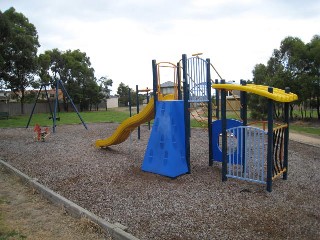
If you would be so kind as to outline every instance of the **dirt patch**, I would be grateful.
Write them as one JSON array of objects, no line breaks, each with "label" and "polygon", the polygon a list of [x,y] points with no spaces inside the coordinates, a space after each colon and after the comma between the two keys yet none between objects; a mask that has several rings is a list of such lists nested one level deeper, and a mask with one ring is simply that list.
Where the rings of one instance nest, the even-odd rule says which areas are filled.
[{"label": "dirt patch", "polygon": [[76,219],[66,214],[62,208],[56,207],[19,181],[18,178],[6,172],[0,166],[0,239],[42,239],[81,239],[85,240],[90,239],[106,239],[97,226],[85,219]]}]

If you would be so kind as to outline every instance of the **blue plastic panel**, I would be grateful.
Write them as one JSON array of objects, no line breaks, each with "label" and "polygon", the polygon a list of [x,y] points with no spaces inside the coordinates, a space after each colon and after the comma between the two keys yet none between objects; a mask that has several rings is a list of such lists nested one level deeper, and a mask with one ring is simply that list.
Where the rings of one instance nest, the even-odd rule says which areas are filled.
[{"label": "blue plastic panel", "polygon": [[184,101],[158,101],[156,107],[156,115],[154,123],[142,165],[142,170],[145,171],[154,173],[173,178],[188,172],[188,168],[186,160],[185,143],[185,124],[183,111],[184,111]]},{"label": "blue plastic panel", "polygon": [[[219,136],[222,132],[222,124],[221,120],[217,120],[213,122],[212,127],[212,139],[213,157],[214,161],[222,162],[222,151],[219,146]],[[242,122],[237,120],[229,119],[227,119],[227,126],[226,128],[228,129],[236,127],[242,126]],[[236,151],[232,154],[237,154],[239,155],[238,159],[241,159],[241,151]],[[240,142],[240,140],[238,137],[237,141],[239,146]],[[238,146],[238,148],[239,150],[240,148]],[[229,155],[226,156],[229,157]],[[234,136],[237,137],[239,136]]]}]

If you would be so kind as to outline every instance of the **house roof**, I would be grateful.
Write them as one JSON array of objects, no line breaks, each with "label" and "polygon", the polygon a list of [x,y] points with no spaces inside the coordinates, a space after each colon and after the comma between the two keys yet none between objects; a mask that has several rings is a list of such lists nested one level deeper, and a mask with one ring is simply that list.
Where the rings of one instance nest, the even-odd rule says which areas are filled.
[{"label": "house roof", "polygon": [[163,87],[161,88],[166,87],[174,87],[174,82],[170,81],[166,81],[168,82],[165,82],[161,84],[160,83],[160,87]]}]

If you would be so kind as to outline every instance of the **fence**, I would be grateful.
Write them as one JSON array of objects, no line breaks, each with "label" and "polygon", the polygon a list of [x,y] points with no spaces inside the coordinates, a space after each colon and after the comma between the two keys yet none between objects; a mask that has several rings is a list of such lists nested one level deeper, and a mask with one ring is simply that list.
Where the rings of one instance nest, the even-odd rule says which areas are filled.
[{"label": "fence", "polygon": [[[3,112],[9,112],[9,116],[14,116],[21,115],[21,104],[16,102],[11,102],[7,103],[0,103],[0,111]],[[36,107],[34,111],[34,114],[41,113],[50,113],[50,109],[48,103],[37,103]],[[34,105],[33,103],[25,103],[24,106],[24,113],[25,115],[29,115],[31,112]],[[60,111],[63,112],[64,112],[64,108],[62,103],[60,103],[59,106]],[[69,111],[74,111],[70,103],[68,107]],[[51,104],[52,110],[53,110],[54,103]],[[76,104],[76,106],[79,110],[79,104]]]},{"label": "fence", "polygon": [[[227,145],[228,167],[227,177],[262,183],[266,183],[267,153],[267,133],[263,130],[255,127],[247,126],[241,126],[227,129]],[[284,160],[284,139],[285,131],[289,125],[285,124],[277,126],[273,129],[272,164],[272,180],[286,172],[286,168]]]},{"label": "fence", "polygon": [[[265,175],[266,161],[266,134],[264,130],[253,127],[247,126],[241,126],[233,128],[227,130],[228,144],[227,143],[228,161],[228,170],[227,177],[235,178],[250,181],[261,183],[266,183]],[[239,154],[234,154],[237,152]]]},{"label": "fence", "polygon": [[[0,102],[0,112],[9,112],[9,116],[14,116],[21,115],[21,104],[18,102],[10,102],[6,103],[4,102]],[[50,113],[50,109],[48,103],[37,103],[34,113],[36,114],[39,113]],[[107,107],[110,108],[114,108],[118,107],[118,98],[109,98],[107,103]],[[34,103],[25,103],[24,106],[24,114],[28,116],[31,112],[34,105]],[[106,109],[106,104],[105,102],[101,102],[98,106],[98,110],[104,110]],[[61,112],[64,112],[64,108],[63,103],[59,103],[59,108]],[[68,110],[72,112],[73,108],[71,104],[68,105]],[[80,109],[80,108],[79,104],[75,104],[78,110]],[[54,104],[52,101],[51,103],[52,111],[53,109]],[[92,111],[93,110],[97,110],[93,105]]]}]

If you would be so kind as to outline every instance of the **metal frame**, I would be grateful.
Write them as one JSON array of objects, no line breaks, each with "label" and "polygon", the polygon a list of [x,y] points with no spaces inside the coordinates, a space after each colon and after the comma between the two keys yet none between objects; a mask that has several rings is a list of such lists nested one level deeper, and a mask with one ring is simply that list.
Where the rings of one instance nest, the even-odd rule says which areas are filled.
[{"label": "metal frame", "polygon": [[186,150],[188,166],[190,171],[190,138],[191,134],[190,123],[190,103],[200,103],[204,102],[208,103],[208,120],[207,120],[209,135],[209,166],[213,165],[212,138],[212,109],[211,86],[210,59],[208,58],[205,60],[198,56],[187,58],[187,54],[183,54],[182,57],[183,84],[184,110],[185,118],[186,126],[185,124],[186,140]]},{"label": "metal frame", "polygon": [[48,95],[45,84],[41,85],[40,89],[37,96],[36,100],[29,118],[26,128],[28,128],[38,100],[41,90],[44,85],[45,89],[47,100],[48,101],[51,114],[53,123],[53,133],[55,133],[56,127],[57,116],[59,100],[58,99],[58,92],[59,86],[60,86],[64,94],[65,94],[72,105],[73,109],[75,110],[85,129],[88,129],[87,126],[82,118],[75,105],[72,99],[68,93],[61,80],[56,80],[56,92],[54,108],[53,114],[52,115],[52,111],[48,96]]},{"label": "metal frame", "polygon": [[[281,174],[283,174],[283,179],[287,180],[288,164],[288,153],[289,131],[289,102],[284,103],[284,124],[275,128],[273,127],[274,123],[273,116],[274,108],[273,106],[275,101],[268,97],[268,106],[267,137],[266,180],[259,178],[257,179],[245,176],[246,175],[237,176],[229,171],[228,170],[232,164],[232,159],[230,159],[231,154],[228,155],[227,136],[233,133],[234,129],[226,129],[226,89],[222,88],[220,92],[221,94],[221,107],[222,141],[222,181],[226,181],[230,177],[266,184],[266,188],[268,192],[272,192],[272,183],[274,179]],[[240,151],[242,151],[241,159],[242,165],[242,172],[246,174],[247,168],[246,164],[249,160],[248,157],[253,157],[247,154],[248,147],[244,147],[252,142],[250,136],[245,133],[253,127],[247,127],[247,93],[242,91],[241,92],[241,116],[243,120],[243,127],[239,127],[242,132],[240,141],[241,143]],[[268,86],[268,92],[273,94],[273,88]],[[289,94],[291,89],[286,88],[285,92]],[[259,157],[258,163],[262,166],[262,161]],[[246,81],[241,81],[241,85],[246,85]],[[225,80],[221,80],[221,84],[225,84]],[[260,144],[256,144],[256,148],[261,147]],[[265,132],[262,129],[261,132]]]}]

